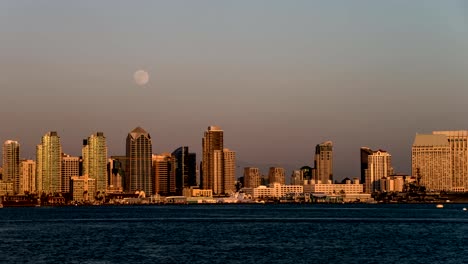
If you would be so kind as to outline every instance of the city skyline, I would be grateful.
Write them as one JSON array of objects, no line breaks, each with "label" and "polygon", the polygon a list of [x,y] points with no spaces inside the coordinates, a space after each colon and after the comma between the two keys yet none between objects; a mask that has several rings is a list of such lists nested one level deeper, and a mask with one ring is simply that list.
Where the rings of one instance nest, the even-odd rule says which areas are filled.
[{"label": "city skyline", "polygon": [[[0,4],[0,33],[4,40],[0,48],[0,86],[2,122],[0,141],[11,139],[21,141],[24,158],[33,158],[38,136],[52,129],[61,135],[66,152],[76,157],[81,151],[76,142],[96,131],[105,131],[110,155],[120,155],[125,152],[122,137],[130,127],[141,125],[155,136],[154,148],[157,153],[175,149],[181,145],[189,146],[201,158],[200,133],[208,124],[217,124],[228,132],[225,140],[237,153],[236,160],[257,167],[274,165],[293,169],[312,162],[316,143],[332,140],[334,144],[334,179],[359,176],[359,165],[354,157],[360,147],[381,148],[391,153],[395,172],[411,172],[411,145],[415,134],[439,130],[458,130],[467,128],[465,102],[467,95],[468,35],[465,18],[466,3],[462,1],[386,2],[364,1],[351,2],[347,1],[295,1],[291,3],[279,1],[240,1],[160,2],[124,3],[109,6],[110,1],[82,1],[64,4],[59,1],[45,3],[5,1]],[[138,69],[149,72],[149,83],[143,86],[136,85],[132,76]]]}]

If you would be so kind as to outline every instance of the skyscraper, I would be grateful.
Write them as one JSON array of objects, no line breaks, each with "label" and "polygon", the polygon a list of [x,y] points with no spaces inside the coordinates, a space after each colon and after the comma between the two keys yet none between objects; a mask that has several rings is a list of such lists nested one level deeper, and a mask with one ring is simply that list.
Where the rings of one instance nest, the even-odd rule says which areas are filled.
[{"label": "skyscraper", "polygon": [[189,147],[185,146],[179,148],[175,150],[172,154],[175,158],[175,173],[176,181],[175,180],[176,194],[181,195],[184,188],[189,188],[197,185],[196,174],[196,153],[189,153]]},{"label": "skyscraper", "polygon": [[314,180],[317,180],[324,184],[326,184],[333,181],[333,144],[330,140],[325,142],[317,145],[316,148],[314,162],[314,167],[316,174]]},{"label": "skyscraper", "polygon": [[458,131],[433,131],[433,135],[444,135],[446,136],[450,146],[450,154],[452,177],[452,191],[459,192],[464,192],[468,191],[468,131],[466,130],[462,130]]},{"label": "skyscraper", "polygon": [[420,177],[420,183],[429,190],[446,191],[451,191],[453,186],[453,173],[452,164],[454,164],[452,158],[452,149],[446,134],[416,134],[412,147],[412,175],[415,176]]},{"label": "skyscraper", "polygon": [[13,189],[15,193],[19,193],[20,189],[20,144],[16,141],[8,140],[4,142],[3,149],[3,180],[13,182]]},{"label": "skyscraper", "polygon": [[388,152],[381,150],[373,151],[371,155],[368,156],[368,169],[366,169],[366,173],[365,190],[366,193],[371,193],[376,191],[380,191],[380,180],[389,176],[394,172],[391,166],[391,156]]},{"label": "skyscraper", "polygon": [[82,155],[83,159],[83,174],[89,176],[89,178],[95,179],[96,188],[95,186],[96,192],[105,193],[107,189],[108,182],[107,171],[107,151],[106,138],[102,132],[98,132],[93,134],[83,141]]},{"label": "skyscraper", "polygon": [[233,151],[226,148],[227,149],[223,149],[223,166],[224,168],[223,173],[223,177],[224,183],[222,193],[227,194],[231,194],[229,193],[235,192],[236,188],[235,189],[236,173],[236,153]]},{"label": "skyscraper", "polygon": [[125,170],[127,162],[125,161],[127,160],[126,156],[111,156],[111,157],[108,162],[108,190],[111,192],[121,192],[125,190],[124,186],[125,180],[124,182],[125,176]]},{"label": "skyscraper", "polygon": [[360,150],[360,162],[361,178],[360,180],[363,185],[365,183],[366,173],[365,175],[367,168],[368,170],[368,156],[372,154],[373,152],[370,148],[366,147],[361,147]]},{"label": "skyscraper", "polygon": [[62,149],[60,141],[60,137],[58,136],[57,132],[49,132],[42,137],[41,142],[37,147],[36,164],[37,174],[36,172],[37,180],[37,187],[39,192],[52,193],[61,192],[61,181],[62,183],[61,174],[61,157]]},{"label": "skyscraper", "polygon": [[61,192],[64,193],[69,193],[70,191],[70,184],[71,178],[75,176],[79,176],[79,164],[80,158],[78,157],[74,157],[66,154],[62,154],[61,181]]},{"label": "skyscraper", "polygon": [[[221,128],[214,126],[210,126],[204,134],[204,138],[202,140],[203,149],[202,166],[202,170],[201,185],[203,189],[209,189],[213,190],[214,194],[219,194],[220,184],[222,176],[222,164],[221,164],[223,145],[223,131]],[[216,189],[218,192],[215,191],[215,181],[217,186]]]},{"label": "skyscraper", "polygon": [[269,177],[269,184],[279,183],[284,185],[285,183],[285,169],[280,167],[270,167],[269,170],[268,179]]},{"label": "skyscraper", "polygon": [[156,155],[152,155],[153,171],[154,174],[153,179],[153,193],[155,193],[166,196],[170,195],[175,194],[176,190],[176,172],[175,168],[176,164],[176,160],[175,157],[168,153],[162,153],[164,154]]},{"label": "skyscraper", "polygon": [[261,177],[260,173],[259,168],[250,167],[246,167],[245,169],[244,167],[244,186],[242,187],[251,188],[256,188],[261,185]]},{"label": "skyscraper", "polygon": [[144,191],[147,196],[152,195],[153,184],[152,181],[152,140],[150,134],[140,127],[137,127],[128,134],[126,144],[127,167],[126,172],[126,176],[128,180],[128,190],[132,192],[139,191]]},{"label": "skyscraper", "polygon": [[21,181],[20,188],[20,194],[28,192],[31,193],[36,191],[36,162],[32,160],[22,160],[20,164],[20,177]]}]

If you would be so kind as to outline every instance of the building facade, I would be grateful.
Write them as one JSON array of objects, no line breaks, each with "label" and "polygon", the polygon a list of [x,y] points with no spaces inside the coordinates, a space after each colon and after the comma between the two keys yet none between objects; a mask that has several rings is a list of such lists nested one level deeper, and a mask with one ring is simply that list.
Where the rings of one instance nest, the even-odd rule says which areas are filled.
[{"label": "building facade", "polygon": [[22,160],[20,164],[20,180],[21,178],[20,190],[19,194],[36,192],[36,162],[32,160]]},{"label": "building facade", "polygon": [[420,178],[420,183],[425,186],[427,190],[446,191],[451,191],[454,185],[453,182],[454,172],[452,168],[453,164],[452,159],[452,151],[447,136],[444,134],[417,134],[412,146],[412,175]]},{"label": "building facade", "polygon": [[56,132],[49,132],[42,137],[41,142],[37,147],[36,160],[36,175],[37,179],[36,184],[37,188],[40,193],[44,192],[47,194],[52,193],[56,193],[61,192],[62,188],[61,170],[62,146],[61,148],[60,138]]},{"label": "building facade", "polygon": [[246,167],[245,169],[244,167],[244,186],[242,187],[249,188],[255,188],[261,185],[261,175],[259,169],[259,168],[250,167]]},{"label": "building facade", "polygon": [[189,153],[189,147],[183,146],[173,151],[172,155],[174,156],[176,164],[175,165],[175,186],[177,195],[182,195],[184,188],[189,188],[197,185],[196,172],[197,168],[196,167],[196,153]]},{"label": "building facade", "polygon": [[147,196],[151,196],[153,192],[152,157],[152,140],[150,134],[140,127],[137,127],[128,134],[126,144],[127,167],[126,172],[126,179],[129,192],[144,191]]},{"label": "building facade", "polygon": [[74,157],[66,154],[62,154],[61,178],[61,192],[64,193],[69,193],[70,191],[70,182],[72,177],[75,176],[80,176],[79,173],[79,168],[80,158],[78,157]]},{"label": "building facade", "polygon": [[153,155],[152,158],[153,174],[154,172],[153,181],[154,184],[153,189],[153,193],[158,194],[163,196],[167,196],[175,194],[176,190],[176,172],[175,168],[176,164],[176,160],[175,157],[168,153],[164,153],[159,155]]},{"label": "building facade", "polygon": [[452,185],[451,190],[457,192],[464,192],[468,191],[468,130],[461,130],[459,131],[433,131],[433,135],[445,135],[449,143],[450,149],[450,156],[452,171]]},{"label": "building facade", "polygon": [[365,184],[366,180],[366,171],[368,168],[368,156],[373,154],[373,152],[370,148],[366,147],[361,147],[360,150],[360,176],[361,176],[360,180],[362,184]]},{"label": "building facade", "polygon": [[269,177],[269,184],[279,183],[284,185],[285,183],[285,169],[280,167],[270,167],[269,170],[268,179]]},{"label": "building facade", "polygon": [[314,162],[315,180],[319,183],[325,184],[333,182],[333,145],[332,141],[326,141],[326,142],[319,144],[316,146]]},{"label": "building facade", "polygon": [[205,132],[202,141],[203,154],[202,161],[202,170],[201,185],[202,189],[212,189],[215,194],[220,194],[222,178],[222,151],[224,147],[223,140],[224,135],[224,131],[219,127],[214,126],[210,126]]},{"label": "building facade", "polygon": [[366,169],[365,190],[366,193],[372,193],[377,191],[381,191],[380,186],[380,180],[389,176],[393,173],[393,169],[391,166],[391,155],[387,152],[383,150],[379,150],[377,151],[373,151],[372,155],[368,155],[368,169]]},{"label": "building facade", "polygon": [[20,146],[19,142],[11,140],[6,140],[3,145],[3,180],[13,182],[13,190],[15,194],[20,193]]},{"label": "building facade", "polygon": [[95,180],[96,186],[96,192],[105,193],[107,190],[108,183],[107,168],[107,150],[106,138],[102,132],[98,132],[93,134],[83,141],[82,155],[83,159],[83,175],[87,175],[91,178]]}]

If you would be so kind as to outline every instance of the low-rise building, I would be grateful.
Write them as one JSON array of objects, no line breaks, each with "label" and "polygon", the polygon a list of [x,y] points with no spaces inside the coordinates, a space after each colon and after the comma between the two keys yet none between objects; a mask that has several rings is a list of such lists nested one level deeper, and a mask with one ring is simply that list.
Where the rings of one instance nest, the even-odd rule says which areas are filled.
[{"label": "low-rise building", "polygon": [[242,189],[245,194],[249,195],[253,198],[259,198],[268,197],[279,198],[284,196],[287,194],[300,194],[304,192],[304,189],[302,185],[287,185],[276,183],[272,184],[270,184],[269,187],[262,185],[256,188],[244,188]]},{"label": "low-rise building", "polygon": [[86,175],[84,176],[73,176],[71,179],[71,191],[73,195],[73,201],[81,202],[88,201],[92,202],[95,198],[96,187],[95,183],[95,179],[90,178]]},{"label": "low-rise building", "polygon": [[14,183],[15,182],[11,181],[0,180],[0,196],[11,195],[15,194],[14,193]]},{"label": "low-rise building", "polygon": [[363,184],[360,184],[358,179],[354,179],[353,181],[347,181],[347,183],[341,184],[327,184],[315,183],[312,181],[304,181],[304,193],[314,193],[337,194],[358,194],[363,193],[364,189]]}]

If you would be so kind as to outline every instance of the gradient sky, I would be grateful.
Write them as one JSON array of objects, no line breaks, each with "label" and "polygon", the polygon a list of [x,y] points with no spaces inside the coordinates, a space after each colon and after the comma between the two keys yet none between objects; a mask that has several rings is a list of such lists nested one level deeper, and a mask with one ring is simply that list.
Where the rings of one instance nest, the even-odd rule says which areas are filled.
[{"label": "gradient sky", "polygon": [[[240,164],[256,165],[277,164],[292,169],[307,164],[312,166],[315,145],[326,140],[334,141],[335,179],[359,176],[359,147],[364,146],[389,150],[396,172],[410,173],[412,143],[415,133],[429,133],[433,130],[455,130],[468,129],[468,1],[297,1],[250,0],[222,1],[33,1],[0,1],[0,141],[15,139],[22,143],[22,157],[35,158],[35,147],[44,133],[54,130],[61,136],[64,152],[78,156],[81,151],[81,140],[96,131],[103,131],[108,139],[109,155],[125,154],[125,137],[135,126],[142,126],[152,135],[154,153],[169,152],[182,145],[187,145],[201,157],[201,138],[208,125],[220,125],[225,131],[225,146],[236,151]],[[150,83],[144,88],[133,83],[132,75],[138,68],[150,72]]]}]

